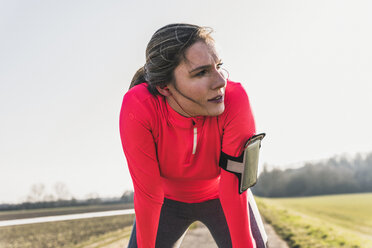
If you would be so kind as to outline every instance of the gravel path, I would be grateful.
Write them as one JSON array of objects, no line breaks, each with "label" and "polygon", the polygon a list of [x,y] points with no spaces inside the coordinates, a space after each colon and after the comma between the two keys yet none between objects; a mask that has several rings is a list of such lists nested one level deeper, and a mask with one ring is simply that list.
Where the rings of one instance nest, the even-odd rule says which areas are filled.
[{"label": "gravel path", "polygon": [[190,230],[188,230],[180,247],[181,248],[218,248],[214,241],[214,240],[206,226],[199,222],[197,225],[198,227],[194,229]]},{"label": "gravel path", "polygon": [[[207,228],[202,223],[198,223],[196,228],[188,231],[180,247],[181,248],[218,248],[213,239]],[[288,246],[275,232],[272,226],[264,222],[265,229],[267,233],[269,241],[269,248],[288,248]],[[128,239],[123,239],[103,247],[106,248],[126,248],[128,243]]]},{"label": "gravel path", "polygon": [[[200,223],[198,227],[198,228],[191,230],[188,231],[184,239],[180,248],[188,248],[192,247],[199,248],[217,248],[217,246],[214,241],[209,231],[204,225]],[[264,226],[268,236],[269,244],[269,248],[288,248],[288,246],[275,232],[272,226],[264,222]]]},{"label": "gravel path", "polygon": [[286,242],[279,237],[272,226],[265,222],[263,218],[263,220],[265,229],[268,236],[268,244],[269,248],[289,248],[289,247]]}]

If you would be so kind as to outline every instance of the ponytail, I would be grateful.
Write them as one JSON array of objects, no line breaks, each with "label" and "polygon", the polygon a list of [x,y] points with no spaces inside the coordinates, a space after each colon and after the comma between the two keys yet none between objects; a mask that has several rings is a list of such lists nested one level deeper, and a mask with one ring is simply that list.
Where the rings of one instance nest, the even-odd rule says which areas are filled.
[{"label": "ponytail", "polygon": [[145,71],[144,67],[139,68],[133,77],[129,88],[130,89],[135,86],[142,83],[146,82],[148,85],[147,87],[150,93],[154,95],[155,95],[159,94],[156,88],[156,86],[149,83],[145,76]]},{"label": "ponytail", "polygon": [[141,67],[141,68],[137,70],[137,71],[133,77],[129,88],[130,89],[135,86],[144,82],[146,82],[145,76],[145,72],[144,67]]}]

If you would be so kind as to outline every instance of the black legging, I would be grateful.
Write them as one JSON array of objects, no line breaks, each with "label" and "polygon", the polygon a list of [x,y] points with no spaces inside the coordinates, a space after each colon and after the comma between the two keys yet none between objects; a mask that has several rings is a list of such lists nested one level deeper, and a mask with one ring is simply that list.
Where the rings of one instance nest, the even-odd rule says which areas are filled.
[{"label": "black legging", "polygon": [[[161,211],[158,230],[156,240],[156,248],[172,248],[183,235],[191,224],[196,221],[199,221],[206,225],[214,239],[218,247],[223,248],[231,248],[232,244],[230,234],[221,204],[219,199],[215,199],[199,203],[185,203],[172,200],[165,198]],[[252,233],[256,241],[257,248],[265,247],[262,240],[261,235],[256,222],[254,218],[251,218],[251,225]],[[136,223],[134,222],[133,228],[129,243],[127,248],[137,248],[136,233]],[[254,216],[250,207],[250,216]]]}]

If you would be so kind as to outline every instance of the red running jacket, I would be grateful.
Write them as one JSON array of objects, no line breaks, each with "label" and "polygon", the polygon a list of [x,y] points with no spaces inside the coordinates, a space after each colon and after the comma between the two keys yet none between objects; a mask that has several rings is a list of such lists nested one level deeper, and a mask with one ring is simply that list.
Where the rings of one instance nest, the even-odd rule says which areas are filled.
[{"label": "red running jacket", "polygon": [[124,95],[120,116],[120,130],[122,143],[134,187],[134,205],[136,217],[136,228],[138,246],[142,248],[154,248],[155,244],[160,213],[164,197],[174,200],[189,203],[194,203],[219,198],[226,218],[234,248],[242,248],[255,247],[255,243],[250,230],[247,197],[247,191],[242,194],[238,194],[238,178],[233,174],[225,171],[219,167],[219,160],[221,152],[231,156],[238,157],[243,152],[245,143],[255,132],[255,125],[247,94],[240,83],[228,81],[225,92],[225,110],[221,115],[212,117],[208,116],[186,117],[182,116],[173,110],[167,102],[164,96],[150,94],[145,83],[133,87]]}]

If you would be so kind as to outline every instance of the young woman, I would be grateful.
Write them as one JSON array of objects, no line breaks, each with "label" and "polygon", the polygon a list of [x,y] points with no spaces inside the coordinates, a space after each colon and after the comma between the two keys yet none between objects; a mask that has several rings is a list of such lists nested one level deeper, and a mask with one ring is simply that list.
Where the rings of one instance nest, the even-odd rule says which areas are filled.
[{"label": "young woman", "polygon": [[[238,157],[243,153],[246,141],[255,134],[255,125],[247,95],[241,84],[228,80],[222,68],[222,62],[215,49],[210,29],[188,24],[170,24],[155,32],[146,48],[146,62],[143,68],[139,69],[133,79],[129,90],[124,97],[120,117],[120,128],[122,143],[134,186],[134,202],[136,218],[128,247],[159,247],[164,248],[177,246],[191,223],[198,220],[207,226],[219,247],[245,248],[266,246],[266,235],[261,227],[261,219],[255,214],[256,206],[250,192],[239,193],[239,179],[233,174],[218,167],[222,156]],[[250,204],[246,202],[250,194]]]}]

